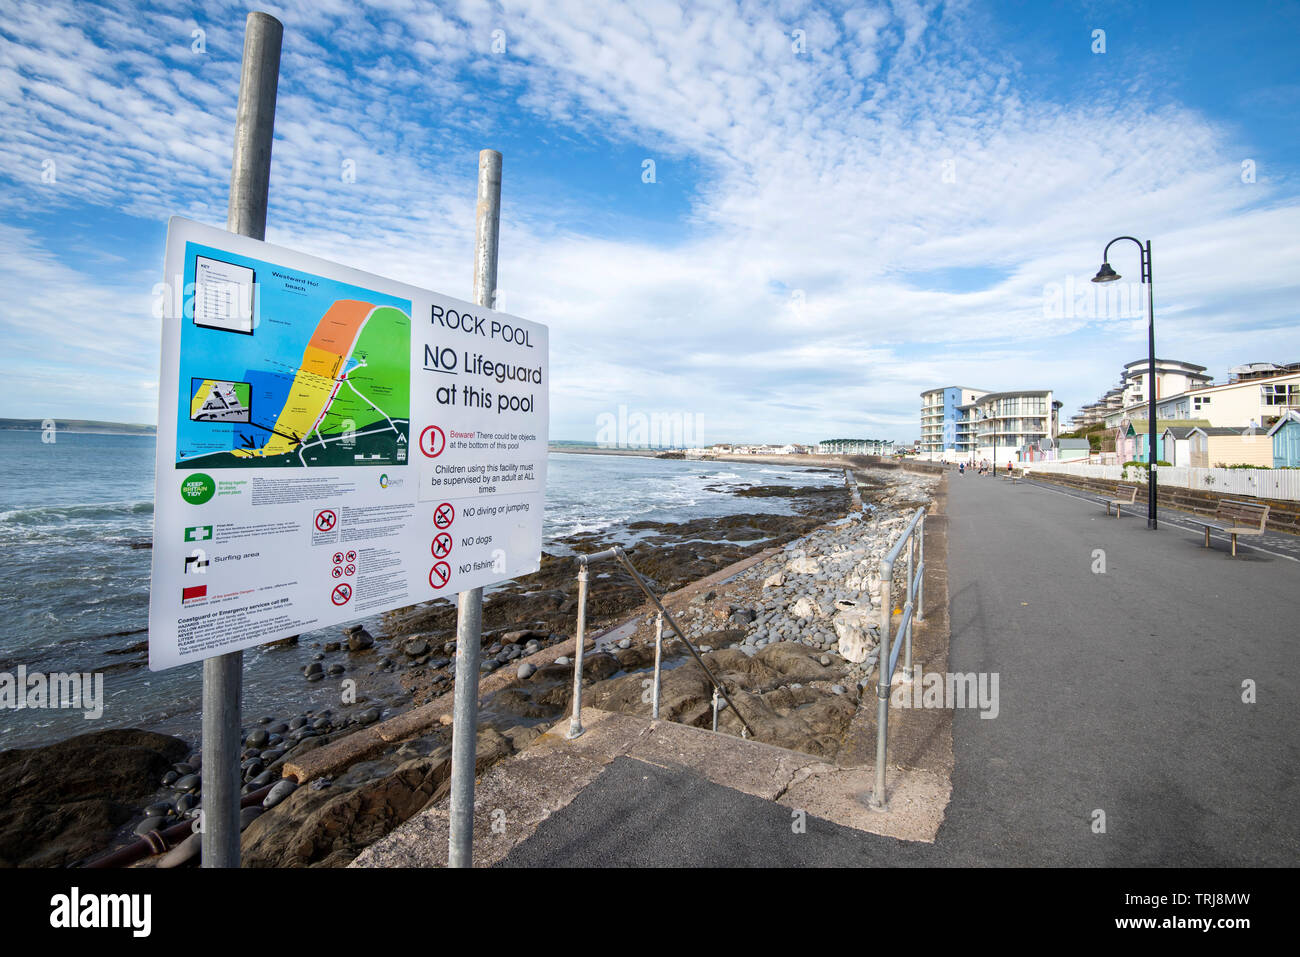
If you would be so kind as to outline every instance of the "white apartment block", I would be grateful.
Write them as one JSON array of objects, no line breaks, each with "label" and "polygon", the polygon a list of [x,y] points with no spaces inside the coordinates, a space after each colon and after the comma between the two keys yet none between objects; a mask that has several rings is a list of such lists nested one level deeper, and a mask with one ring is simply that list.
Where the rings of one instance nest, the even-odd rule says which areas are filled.
[{"label": "white apartment block", "polygon": [[922,434],[919,457],[931,461],[974,463],[983,460],[1000,463],[1024,461],[1030,446],[1041,449],[1047,439],[1055,440],[1059,432],[1059,403],[1051,390],[1027,390],[996,392],[953,386],[922,392]]},{"label": "white apartment block", "polygon": [[1025,461],[1031,450],[1044,450],[1048,445],[1047,439],[1054,443],[1059,433],[1059,411],[1061,404],[1050,390],[1022,390],[986,394],[976,399],[970,411],[971,443],[967,461],[987,460],[995,465]]},{"label": "white apartment block", "polygon": [[1241,428],[1253,425],[1257,428],[1267,429],[1289,409],[1300,410],[1300,372],[1264,378],[1251,378],[1195,390],[1157,402],[1158,419],[1205,419],[1214,427]]}]

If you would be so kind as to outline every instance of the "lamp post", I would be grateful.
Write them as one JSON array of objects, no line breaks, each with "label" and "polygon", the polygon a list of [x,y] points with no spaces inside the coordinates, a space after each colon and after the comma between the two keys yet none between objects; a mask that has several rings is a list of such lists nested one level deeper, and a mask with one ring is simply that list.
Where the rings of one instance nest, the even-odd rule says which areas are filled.
[{"label": "lamp post", "polygon": [[1157,530],[1157,493],[1156,456],[1157,432],[1156,385],[1156,371],[1151,244],[1149,239],[1145,244],[1132,236],[1122,236],[1111,240],[1104,249],[1102,265],[1097,274],[1091,281],[1095,283],[1106,283],[1119,280],[1121,276],[1112,269],[1109,263],[1109,250],[1115,242],[1126,240],[1134,242],[1139,247],[1141,267],[1141,281],[1147,288],[1148,337],[1149,346],[1148,383],[1149,404],[1148,415],[1149,425],[1148,448],[1148,529]]},{"label": "lamp post", "polygon": [[996,476],[997,472],[996,451],[997,444],[996,425],[996,421],[991,410],[981,413],[981,421],[983,421],[991,423],[990,433],[992,441],[992,462],[990,472],[991,475]]}]

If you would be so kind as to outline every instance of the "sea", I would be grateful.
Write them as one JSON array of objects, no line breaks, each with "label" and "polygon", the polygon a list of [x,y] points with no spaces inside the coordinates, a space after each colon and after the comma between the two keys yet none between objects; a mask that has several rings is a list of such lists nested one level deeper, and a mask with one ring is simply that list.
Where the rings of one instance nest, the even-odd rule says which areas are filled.
[{"label": "sea", "polygon": [[[46,443],[41,432],[0,431],[0,679],[20,673],[103,672],[104,716],[93,720],[72,709],[0,709],[0,749],[48,744],[79,733],[113,727],[144,727],[197,738],[202,667],[196,663],[159,672],[123,666],[141,654],[114,654],[146,640],[150,581],[155,442],[152,436],[60,432]],[[738,497],[729,490],[746,485],[823,485],[843,482],[839,473],[748,463],[717,463],[636,456],[552,452],[549,457],[543,548],[557,555],[568,551],[558,540],[577,533],[592,532],[595,544],[629,543],[638,536],[626,526],[639,521],[675,522],[749,512],[786,512],[785,498]],[[259,648],[245,652],[243,706],[246,714],[281,713],[289,700],[298,705],[306,692],[297,660]],[[339,639],[344,624],[302,636],[300,643]],[[378,634],[382,629],[377,617],[357,619]]]}]

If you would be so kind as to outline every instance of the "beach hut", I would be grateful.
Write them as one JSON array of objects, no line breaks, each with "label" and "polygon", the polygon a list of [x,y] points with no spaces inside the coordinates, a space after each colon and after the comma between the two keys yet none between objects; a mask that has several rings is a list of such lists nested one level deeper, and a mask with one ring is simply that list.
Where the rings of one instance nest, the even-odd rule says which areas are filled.
[{"label": "beach hut", "polygon": [[1266,468],[1273,467],[1272,443],[1268,436],[1253,427],[1238,428],[1218,427],[1195,427],[1189,436],[1190,467],[1201,468],[1240,465],[1254,465]]},{"label": "beach hut", "polygon": [[[1149,420],[1124,418],[1115,433],[1116,451],[1121,455],[1121,461],[1148,461],[1147,449],[1149,428]],[[1166,431],[1171,428],[1209,427],[1209,421],[1202,419],[1157,419],[1157,440],[1156,461],[1173,462],[1165,453],[1164,440]]]},{"label": "beach hut", "polygon": [[1161,439],[1161,446],[1166,459],[1172,466],[1187,467],[1191,465],[1191,435],[1195,427],[1177,426],[1170,426],[1165,429]]},{"label": "beach hut", "polygon": [[1057,440],[1058,455],[1057,460],[1063,462],[1087,460],[1090,454],[1090,444],[1088,439],[1084,438],[1079,439],[1066,438]]},{"label": "beach hut", "polygon": [[1270,429],[1268,434],[1272,441],[1272,464],[1274,468],[1293,467],[1300,467],[1300,413],[1295,410],[1287,410]]}]

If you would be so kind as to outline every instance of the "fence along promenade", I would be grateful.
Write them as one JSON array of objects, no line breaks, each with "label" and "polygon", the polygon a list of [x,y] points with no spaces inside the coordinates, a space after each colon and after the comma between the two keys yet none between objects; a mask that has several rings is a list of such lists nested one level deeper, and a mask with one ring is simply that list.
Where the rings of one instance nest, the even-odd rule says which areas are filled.
[{"label": "fence along promenade", "polygon": [[[1156,466],[1159,485],[1227,494],[1300,501],[1300,469],[1265,469],[1197,468],[1178,466]],[[1026,473],[1056,474],[1118,482],[1138,483],[1145,479],[1145,466],[1106,465],[1087,463],[1025,463],[1021,466]]]}]

